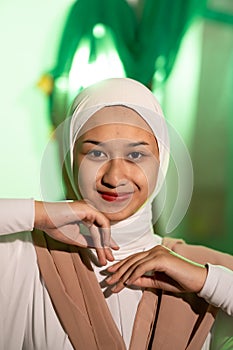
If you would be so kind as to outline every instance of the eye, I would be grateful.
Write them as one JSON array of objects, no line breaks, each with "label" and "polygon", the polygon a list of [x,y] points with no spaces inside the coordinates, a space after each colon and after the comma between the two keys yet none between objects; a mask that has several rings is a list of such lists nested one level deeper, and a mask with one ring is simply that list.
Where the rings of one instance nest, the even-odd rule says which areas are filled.
[{"label": "eye", "polygon": [[88,152],[88,156],[93,159],[105,159],[107,157],[105,153],[99,150],[93,150]]},{"label": "eye", "polygon": [[131,160],[138,160],[144,155],[140,152],[135,152],[137,151],[133,152],[132,152],[128,154],[128,158]]}]

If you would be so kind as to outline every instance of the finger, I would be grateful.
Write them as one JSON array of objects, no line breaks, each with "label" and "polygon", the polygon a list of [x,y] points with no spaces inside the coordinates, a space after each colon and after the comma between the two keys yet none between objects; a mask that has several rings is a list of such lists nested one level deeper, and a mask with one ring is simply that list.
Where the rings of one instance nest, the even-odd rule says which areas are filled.
[{"label": "finger", "polygon": [[140,277],[130,284],[128,283],[124,283],[128,286],[135,286],[143,288],[158,288],[158,286],[156,286],[155,279],[151,277],[145,276],[141,276],[143,277]]},{"label": "finger", "polygon": [[96,248],[96,251],[99,263],[101,264],[99,265],[105,266],[107,263],[107,261],[111,261],[110,262],[114,261],[114,256],[112,254],[111,250],[108,248]]},{"label": "finger", "polygon": [[125,271],[125,272],[120,275],[117,273],[114,274],[106,279],[106,282],[110,285],[114,285],[114,287],[112,289],[112,291],[117,293],[121,291],[123,288],[127,287],[127,285],[126,283],[131,275],[132,271],[134,267],[129,268],[131,269]]},{"label": "finger", "polygon": [[[112,239],[110,235],[111,233],[109,229],[102,228],[97,226],[94,224],[89,220],[90,221],[83,221],[82,223],[88,230],[92,237],[91,241],[90,239],[87,241],[92,242],[92,247],[90,244],[89,247],[93,248],[108,247],[112,249],[117,250],[119,249],[119,247],[116,242]],[[96,237],[99,237],[99,241],[98,242]],[[95,239],[95,243],[93,243],[93,238]]]},{"label": "finger", "polygon": [[[109,246],[104,245],[103,238],[101,235],[100,230],[100,228],[99,228],[94,225],[93,225],[89,228],[93,241],[94,247],[96,250],[99,262],[102,266],[107,264],[107,260],[113,262],[114,260],[114,258],[110,249]],[[109,234],[107,231],[107,235]]]},{"label": "finger", "polygon": [[99,230],[99,232],[102,237],[102,246],[105,247],[109,247],[115,250],[118,250],[119,248],[118,244],[111,238],[111,229],[109,220],[106,218],[104,214],[97,211],[89,201],[85,201],[88,205],[93,211],[91,217],[90,215],[86,216],[85,220],[83,220],[84,225],[88,227],[95,225]]},{"label": "finger", "polygon": [[127,271],[127,274],[125,274],[123,282],[125,285],[129,285],[134,284],[135,281],[140,278],[143,277],[153,278],[155,275],[156,266],[156,262],[154,260],[148,259],[143,259],[138,263],[134,265],[131,269]]},{"label": "finger", "polygon": [[[108,272],[112,274],[111,278],[113,278],[114,276],[115,281],[113,283],[117,280],[118,277],[118,280],[123,273],[124,273],[122,269],[121,268],[121,267],[125,269],[123,270],[127,270],[126,263],[127,263],[129,259],[125,259],[122,261],[118,262],[115,264],[114,264],[107,268]],[[111,282],[110,283],[111,285]]]},{"label": "finger", "polygon": [[96,248],[96,250],[99,262],[102,264],[100,265],[106,265],[107,261],[111,261],[110,262],[114,261],[114,257],[110,248],[106,247],[102,248]]},{"label": "finger", "polygon": [[114,293],[118,293],[122,290],[127,287],[131,287],[134,286],[144,288],[155,288],[155,282],[153,279],[153,278],[144,277],[140,277],[133,283],[130,284],[125,282],[121,283],[118,283],[110,290]]},{"label": "finger", "polygon": [[105,247],[104,250],[106,259],[109,261],[112,261],[110,262],[114,261],[114,257],[110,248],[109,247]]},{"label": "finger", "polygon": [[110,229],[106,228],[99,228],[99,230],[101,237],[103,247],[107,247],[111,248],[118,251],[119,247],[115,241],[111,238],[111,233]]},{"label": "finger", "polygon": [[175,281],[164,274],[162,273],[155,273],[153,277],[143,276],[134,281],[131,285],[143,288],[150,288],[161,289],[168,292],[180,292],[178,293],[184,292],[184,289]]},{"label": "finger", "polygon": [[[154,256],[153,252],[148,253],[150,254],[144,256],[140,254],[141,259],[140,259],[136,261],[129,267],[127,271],[126,271],[121,275],[119,276],[118,272],[117,272],[107,279],[107,283],[110,284],[116,284],[112,291],[114,292],[118,292],[122,290],[124,288],[130,285],[134,284],[134,282],[138,279],[142,277],[151,277],[153,282],[153,277],[155,273],[154,270],[156,270],[157,264],[157,260]],[[121,267],[119,271],[123,269]],[[150,284],[153,285],[153,283]]]},{"label": "finger", "polygon": [[135,263],[127,272],[128,276],[128,280],[127,283],[134,283],[134,281],[140,277],[145,276],[154,276],[155,272],[158,273],[162,273],[166,274],[167,268],[168,267],[172,265],[174,265],[174,253],[169,250],[165,249],[159,246],[154,248],[150,251],[148,253],[145,257]]},{"label": "finger", "polygon": [[155,280],[153,276],[144,276],[140,277],[135,280],[133,278],[133,282],[131,282],[128,280],[127,280],[124,282],[122,281],[118,283],[111,289],[113,293],[118,293],[126,287],[130,287],[134,286],[144,288],[156,288],[161,289],[159,284],[157,285]]},{"label": "finger", "polygon": [[[121,282],[126,286],[134,285],[144,287],[149,287],[163,289],[167,291],[184,292],[185,288],[183,287],[182,283],[179,283],[166,273],[166,264],[168,261],[167,259],[163,259],[163,262],[161,266],[161,261],[160,257],[147,257],[140,262],[140,264],[135,264],[134,270],[128,271],[119,282],[119,286],[119,287],[123,286],[120,283]],[[169,259],[170,263],[173,261]],[[127,281],[124,279],[128,277]],[[119,288],[116,290],[119,291]]]},{"label": "finger", "polygon": [[105,248],[97,248],[95,249],[96,251],[99,263],[101,266],[105,266],[107,263],[106,257],[106,253],[104,249]]},{"label": "finger", "polygon": [[128,269],[131,266],[138,261],[139,261],[144,258],[150,259],[154,259],[157,256],[159,256],[170,253],[170,250],[162,246],[155,246],[155,247],[148,251],[146,251],[132,255],[115,264],[114,264],[110,267],[108,269],[109,272],[114,274],[118,272],[118,271],[122,273],[121,268],[124,267],[124,269]]},{"label": "finger", "polygon": [[131,255],[128,257],[114,264],[109,267],[108,266],[108,271],[111,273],[115,273],[119,268],[120,270],[120,267],[128,263],[129,263],[129,265],[132,260],[132,264],[134,260],[131,259],[133,259],[137,256],[138,256],[139,253],[137,253],[132,255]]},{"label": "finger", "polygon": [[[156,288],[155,277],[155,273],[153,270],[153,261],[146,259],[142,259],[142,260],[133,265],[120,279],[112,289],[113,294],[114,293],[119,293],[123,288],[135,285],[135,286],[146,287],[151,287]],[[135,284],[136,280],[138,282]]]},{"label": "finger", "polygon": [[110,222],[109,220],[103,213],[99,212],[89,200],[86,199],[82,202],[86,204],[84,205],[88,205],[88,210],[86,213],[85,220],[83,221],[89,221],[92,223],[90,224],[94,224],[98,227],[104,229],[108,234],[110,238]]},{"label": "finger", "polygon": [[120,249],[119,245],[111,238],[110,239],[110,245],[111,249],[118,250]]},{"label": "finger", "polygon": [[107,270],[111,273],[112,273],[116,272],[121,265],[123,265],[126,260],[125,258],[124,260],[116,263],[107,268]]},{"label": "finger", "polygon": [[91,225],[89,228],[89,232],[90,231],[93,243],[93,247],[96,251],[97,255],[100,265],[106,265],[107,262],[105,253],[105,249],[104,249],[99,230],[95,225]]},{"label": "finger", "polygon": [[147,252],[142,252],[144,253],[138,253],[125,259],[122,261],[108,268],[108,271],[113,274],[107,279],[107,283],[112,284],[116,283],[117,282],[121,279],[123,280],[123,275],[124,277],[124,281],[126,280],[125,277],[127,272],[127,277],[135,267],[136,266],[135,264],[140,262],[147,254]]},{"label": "finger", "polygon": [[100,237],[101,235],[102,246],[105,247],[110,247],[110,241],[111,233],[109,228],[105,228],[101,227],[99,229]]},{"label": "finger", "polygon": [[93,248],[97,249],[105,247],[103,245],[103,244],[100,233],[99,228],[94,225],[92,225],[88,227],[90,233],[92,238],[93,243],[93,247],[90,248]]}]

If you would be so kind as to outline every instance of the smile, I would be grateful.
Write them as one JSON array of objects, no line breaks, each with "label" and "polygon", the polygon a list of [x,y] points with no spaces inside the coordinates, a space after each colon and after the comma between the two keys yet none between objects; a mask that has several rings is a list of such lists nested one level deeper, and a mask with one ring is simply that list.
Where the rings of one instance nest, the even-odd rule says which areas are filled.
[{"label": "smile", "polygon": [[103,199],[106,201],[111,202],[115,201],[119,202],[127,200],[131,198],[133,193],[131,192],[124,192],[120,193],[110,192],[98,192],[102,198]]}]

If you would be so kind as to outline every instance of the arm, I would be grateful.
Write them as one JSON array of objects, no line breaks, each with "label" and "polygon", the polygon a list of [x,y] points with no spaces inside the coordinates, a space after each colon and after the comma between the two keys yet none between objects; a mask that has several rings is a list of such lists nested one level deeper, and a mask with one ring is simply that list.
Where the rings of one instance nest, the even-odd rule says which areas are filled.
[{"label": "arm", "polygon": [[12,233],[26,231],[32,231],[34,223],[34,199],[0,199],[0,235],[10,234]]},{"label": "arm", "polygon": [[131,285],[146,288],[155,288],[164,290],[170,292],[192,292],[196,293],[203,298],[209,303],[220,308],[231,316],[233,316],[233,271],[220,266],[208,264],[206,266],[192,261],[163,246],[156,246],[148,251],[132,255],[118,263],[111,266],[108,270],[111,276],[107,278],[107,283],[113,285],[112,292],[119,292],[124,288]]},{"label": "arm", "polygon": [[208,303],[220,308],[229,315],[233,317],[233,271],[230,270],[221,266],[214,265],[208,264],[208,272],[206,280],[204,286],[198,294],[201,297],[205,299]]},{"label": "arm", "polygon": [[207,274],[207,269],[204,265],[193,262],[177,254],[168,248],[158,245],[149,250],[132,255],[108,268],[109,273],[113,274],[107,279],[107,283],[116,285],[111,289],[115,292],[119,292],[126,286],[134,285],[145,288],[152,288],[161,289],[170,292],[176,292],[180,293],[185,292],[193,292],[198,293],[202,288],[205,282]]},{"label": "arm", "polygon": [[184,243],[185,242],[181,243],[179,241],[173,245],[171,249],[178,254],[184,257],[194,261],[201,264],[205,264],[209,263],[210,264],[223,266],[231,270],[233,270],[233,256],[227,253],[224,253],[204,246],[198,245],[192,245]]},{"label": "arm", "polygon": [[[109,221],[105,216],[90,205],[82,201],[69,202],[69,201],[49,203],[49,202],[34,201],[33,199],[0,199],[0,235],[3,235],[26,231],[32,231],[34,227],[45,232],[53,238],[62,242],[79,246],[95,248],[101,265],[105,265],[107,261],[114,261],[110,248],[114,249],[118,249],[116,243],[111,239],[110,232],[110,225]],[[88,235],[82,235],[80,231],[80,223],[87,227]]]}]

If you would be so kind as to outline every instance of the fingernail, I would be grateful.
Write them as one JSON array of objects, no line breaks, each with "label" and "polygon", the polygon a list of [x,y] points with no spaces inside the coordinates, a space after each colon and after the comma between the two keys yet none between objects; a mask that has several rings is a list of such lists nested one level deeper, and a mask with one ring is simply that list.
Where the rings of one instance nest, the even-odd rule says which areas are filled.
[{"label": "fingernail", "polygon": [[107,270],[111,270],[113,267],[113,265],[109,267],[108,266]]}]

